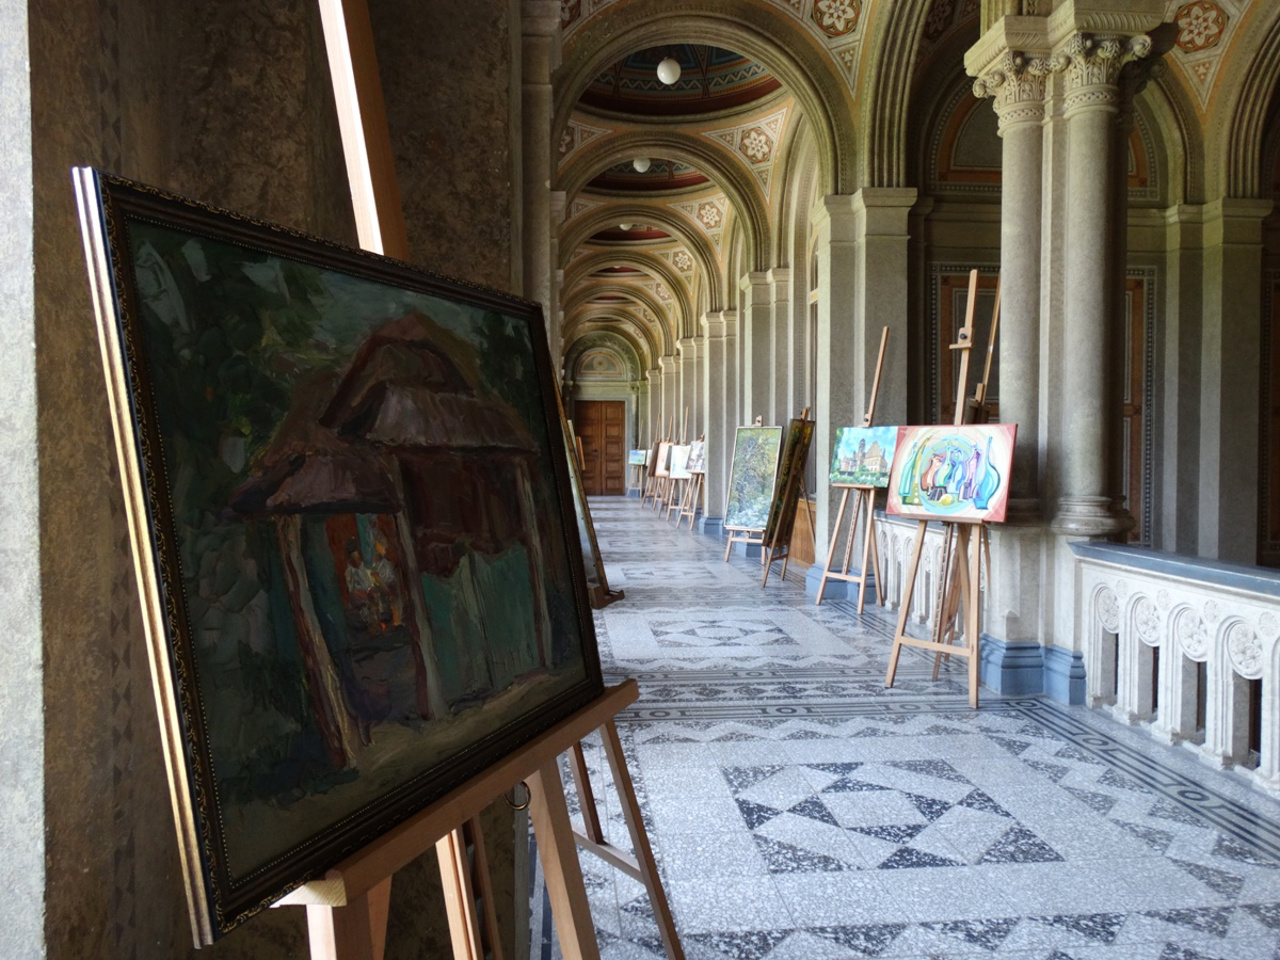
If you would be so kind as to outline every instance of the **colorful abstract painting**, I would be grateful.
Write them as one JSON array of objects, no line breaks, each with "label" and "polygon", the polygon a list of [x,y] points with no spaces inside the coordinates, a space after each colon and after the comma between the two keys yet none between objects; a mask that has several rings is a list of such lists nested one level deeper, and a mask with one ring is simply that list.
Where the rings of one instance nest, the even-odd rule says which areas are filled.
[{"label": "colorful abstract painting", "polygon": [[1016,431],[1016,424],[987,424],[983,425],[900,427],[888,493],[888,512],[906,517],[929,520],[1002,522],[1006,514],[1009,478]]},{"label": "colorful abstract painting", "polygon": [[737,427],[727,497],[724,525],[726,529],[756,530],[763,531],[768,521],[778,467],[779,450],[783,428],[775,426]]},{"label": "colorful abstract painting", "polygon": [[829,476],[829,483],[834,485],[887,487],[899,428],[895,426],[873,427],[843,427],[838,429]]},{"label": "colorful abstract painting", "polygon": [[144,607],[188,894],[199,941],[214,940],[290,888],[320,873],[601,694],[603,687],[572,502],[566,450],[540,311],[535,304],[435,277],[399,263],[222,212],[85,169],[75,177]]}]

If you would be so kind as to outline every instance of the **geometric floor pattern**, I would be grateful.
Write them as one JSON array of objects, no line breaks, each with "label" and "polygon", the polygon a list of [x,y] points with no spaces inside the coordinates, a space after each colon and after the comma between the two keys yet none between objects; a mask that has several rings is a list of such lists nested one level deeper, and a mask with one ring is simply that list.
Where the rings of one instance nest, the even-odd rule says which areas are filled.
[{"label": "geometric floor pattern", "polygon": [[[882,687],[894,624],[891,614],[870,604],[861,618],[845,600],[814,604],[796,570],[760,589],[758,562],[735,556],[723,563],[723,542],[673,527],[632,499],[594,499],[593,516],[611,586],[625,588],[626,598],[597,613],[596,626],[607,682],[636,677],[641,699],[617,718],[628,766],[688,960],[844,960],[848,958],[1018,958],[1022,960],[1280,960],[1280,806],[1233,778],[1092,711],[1036,697],[1000,698],[984,688],[980,710],[969,710],[964,675],[946,670],[933,682],[931,657],[905,647],[894,689]],[[603,959],[660,960],[665,956],[642,885],[586,854],[581,857]],[[598,741],[584,744],[609,840],[626,849],[626,831]],[[560,958],[543,889],[535,878],[532,957]]]}]

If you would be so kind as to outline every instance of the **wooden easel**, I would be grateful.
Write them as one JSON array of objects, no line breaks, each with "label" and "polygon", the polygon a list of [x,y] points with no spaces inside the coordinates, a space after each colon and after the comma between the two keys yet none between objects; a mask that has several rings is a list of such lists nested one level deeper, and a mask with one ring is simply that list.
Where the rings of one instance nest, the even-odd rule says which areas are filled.
[{"label": "wooden easel", "polygon": [[[982,522],[944,520],[944,573],[939,578],[939,598],[943,599],[951,593],[954,579],[957,610],[963,609],[965,646],[957,646],[949,642],[953,637],[940,603],[935,613],[933,636],[928,640],[907,636],[906,627],[929,520],[920,520],[911,558],[907,569],[891,653],[884,686],[892,688],[902,646],[907,645],[933,651],[935,655],[934,674],[936,679],[939,656],[953,654],[968,658],[969,705],[976,710],[979,703],[979,639],[981,544],[983,526]],[[950,349],[960,352],[960,362],[954,425],[961,426],[965,418],[967,385],[979,271],[971,270],[965,323]],[[972,535],[977,527],[978,537]]]},{"label": "wooden easel", "polygon": [[[323,879],[302,885],[273,906],[306,905],[312,960],[383,960],[392,874],[436,844],[454,960],[485,960],[485,938],[481,933],[476,891],[483,906],[490,958],[503,960],[479,820],[473,815],[523,781],[529,789],[529,808],[562,951],[567,960],[599,960],[599,950],[556,758],[600,728],[636,854],[636,868],[648,892],[670,960],[684,959],[620,746],[613,717],[639,697],[634,679],[611,688],[567,718],[328,871]],[[360,246],[408,262],[410,255],[366,0],[320,0],[321,14]]]},{"label": "wooden easel", "polygon": [[[678,508],[680,500],[684,493],[686,480],[669,476],[667,488],[663,503],[664,519],[669,521],[672,511]],[[685,406],[683,414],[679,445],[685,445],[687,441],[689,407]]]},{"label": "wooden easel", "polygon": [[[696,518],[696,513],[701,498],[705,477],[705,471],[692,472],[690,480],[686,482],[685,494],[681,501],[680,510],[677,516],[676,528],[678,530],[685,516],[689,517],[689,530],[693,530]],[[705,433],[699,437],[699,442],[705,443]]]},{"label": "wooden easel", "polygon": [[[474,871],[466,854],[467,840],[461,825],[474,822],[473,814],[523,783],[528,789],[530,814],[561,948],[566,960],[599,960],[599,949],[576,849],[578,844],[641,882],[647,889],[669,960],[683,960],[683,952],[657,870],[613,718],[639,696],[634,679],[613,687],[563,721],[471,779],[330,870],[322,878],[303,885],[275,903],[275,907],[306,906],[312,960],[382,960],[391,875],[435,845],[445,886],[454,960],[485,960],[480,921],[471,892],[474,874],[487,878],[480,837],[474,837],[479,858]],[[624,855],[604,839],[581,752],[581,741],[597,728],[601,734],[636,856]],[[586,836],[572,829],[557,757],[570,751],[587,827]],[[488,947],[493,960],[502,960],[502,951],[494,933]],[[485,903],[492,905],[492,893],[485,887]],[[497,925],[487,916],[486,928]]]},{"label": "wooden easel", "polygon": [[[790,541],[799,499],[803,498],[807,510],[811,510],[803,486],[803,474],[808,454],[808,447],[806,443],[804,456],[798,465],[789,464],[786,457],[793,450],[784,443],[783,458],[779,469],[787,473],[781,480],[775,503],[779,505],[779,514],[777,522],[774,526],[772,539],[766,544],[762,561],[764,568],[761,584],[762,588],[767,585],[767,580],[773,563],[780,559],[784,562],[780,574],[784,581],[790,554]],[[806,406],[799,419],[802,425],[809,422],[810,407]],[[809,512],[810,529],[813,529],[813,515]],[[768,525],[761,539],[768,535]]]},{"label": "wooden easel", "polygon": [[[878,547],[874,532],[874,509],[876,488],[869,485],[831,484],[843,490],[815,603],[821,605],[828,579],[858,584],[857,614],[863,613],[867,582],[870,578],[874,585],[877,603],[883,607],[884,601],[881,585],[881,568]],[[872,426],[889,331],[887,324],[883,329],[878,358],[867,408],[861,423],[862,428]],[[842,520],[852,491],[855,496],[841,569],[838,573],[830,568],[840,536]],[[860,514],[865,513],[861,569],[857,574],[850,574],[849,569]]]},{"label": "wooden easel", "polygon": [[[660,512],[665,505],[670,485],[669,464],[661,462],[669,459],[669,447],[674,443],[674,414],[671,414],[665,438],[659,441],[657,448],[658,454],[655,466],[655,477],[656,483],[654,489],[652,507],[655,512]],[[660,475],[656,471],[661,468],[669,471],[667,475]],[[667,456],[663,456],[662,444],[668,445]]]}]

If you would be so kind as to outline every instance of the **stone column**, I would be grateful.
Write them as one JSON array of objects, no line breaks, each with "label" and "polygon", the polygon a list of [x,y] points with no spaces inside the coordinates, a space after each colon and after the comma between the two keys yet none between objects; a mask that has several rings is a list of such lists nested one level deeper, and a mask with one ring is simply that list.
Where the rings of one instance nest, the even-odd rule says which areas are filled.
[{"label": "stone column", "polygon": [[1002,140],[1001,217],[1001,314],[998,344],[1000,365],[1000,421],[1019,426],[1011,482],[1011,512],[1038,517],[1040,290],[1044,102],[1048,60],[1006,51],[995,69],[975,80],[974,91],[979,96],[993,95]]},{"label": "stone column", "polygon": [[764,415],[766,425],[772,423],[771,387],[773,367],[772,293],[766,272],[753,271],[743,276],[740,281],[742,317],[742,334],[745,365],[742,386],[743,422],[749,423],[758,415]]},{"label": "stone column", "polygon": [[689,441],[697,438],[702,417],[701,412],[701,398],[698,388],[698,341],[693,338],[682,338],[677,344],[679,351],[680,409],[679,416],[684,417],[684,409],[688,409],[688,427],[684,440]]},{"label": "stone column", "polygon": [[729,466],[736,423],[732,386],[734,318],[721,311],[709,313],[702,318],[703,348],[701,352],[703,429],[706,435],[705,507],[702,528],[704,532],[718,534],[722,529]]},{"label": "stone column", "polygon": [[[554,168],[551,135],[554,106],[551,76],[560,61],[560,4],[555,0],[522,0],[521,86],[522,132],[521,151],[523,224],[513,232],[522,239],[522,255],[519,259],[522,288],[526,297],[541,303],[546,317],[555,318],[552,292],[554,263],[552,256],[553,221],[550,185]],[[556,342],[558,331],[549,329],[550,339]]]},{"label": "stone column", "polygon": [[1062,358],[1062,433],[1057,463],[1062,489],[1052,529],[1066,535],[1108,536],[1131,528],[1132,518],[1116,506],[1112,491],[1110,430],[1116,418],[1110,379],[1110,338],[1116,301],[1113,284],[1123,282],[1118,262],[1123,246],[1117,244],[1117,233],[1124,234],[1115,220],[1113,189],[1115,165],[1123,162],[1112,134],[1121,104],[1120,72],[1127,62],[1146,57],[1152,44],[1146,35],[1129,38],[1072,34],[1054,60],[1054,66],[1065,71],[1064,117],[1067,125],[1068,151],[1064,317],[1065,345]]},{"label": "stone column", "polygon": [[551,281],[548,293],[550,309],[546,319],[553,363],[558,365],[563,347],[563,326],[564,316],[560,298],[564,279],[564,270],[556,266],[559,262],[559,236],[566,209],[566,195],[564,191],[554,191],[549,194],[550,214],[550,245],[549,264],[552,268]]},{"label": "stone column", "polygon": [[677,366],[677,358],[673,355],[659,357],[659,364],[662,374],[662,385],[661,389],[662,399],[662,422],[663,436],[668,436],[675,441],[679,441],[682,412],[679,408],[679,384]]},{"label": "stone column", "polygon": [[766,422],[784,423],[800,410],[791,410],[796,392],[795,383],[800,369],[793,352],[797,346],[792,315],[791,296],[792,269],[784,267],[775,267],[766,272],[767,281],[772,290],[771,323],[772,328],[770,392],[769,409],[771,413],[766,415]]}]

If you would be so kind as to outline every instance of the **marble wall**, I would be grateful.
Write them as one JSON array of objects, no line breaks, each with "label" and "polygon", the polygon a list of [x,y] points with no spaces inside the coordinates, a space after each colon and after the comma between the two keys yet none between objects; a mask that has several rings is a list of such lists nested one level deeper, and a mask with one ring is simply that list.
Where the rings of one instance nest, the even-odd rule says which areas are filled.
[{"label": "marble wall", "polygon": [[[0,758],[7,762],[2,827],[14,894],[0,929],[0,956],[170,958],[191,955],[191,940],[100,365],[69,168],[88,164],[350,244],[355,235],[318,11],[304,0],[175,4],[162,0],[46,0],[0,11],[0,48],[0,114],[15,194],[0,193],[12,245],[34,237],[34,294],[30,253],[16,248],[0,262],[0,285],[13,309],[0,324],[0,341],[35,368],[24,398],[21,361],[5,372],[4,459],[19,466],[0,512],[6,555],[6,646],[0,680]],[[474,281],[509,287],[511,230],[504,200],[510,191],[511,57],[504,0],[478,59],[468,52],[472,31],[441,14],[403,10],[375,10],[387,47],[388,101],[414,251],[422,262]],[[396,875],[387,958],[445,955],[446,932],[433,854]],[[305,957],[305,914],[293,909],[266,912],[199,956],[230,959]],[[500,802],[485,816],[508,940],[514,927],[512,814]],[[23,146],[23,30],[29,28],[32,147]],[[34,210],[34,229],[22,232],[24,155]],[[444,54],[467,75],[452,85],[444,79]],[[43,896],[44,938],[21,925],[38,924]]]}]

